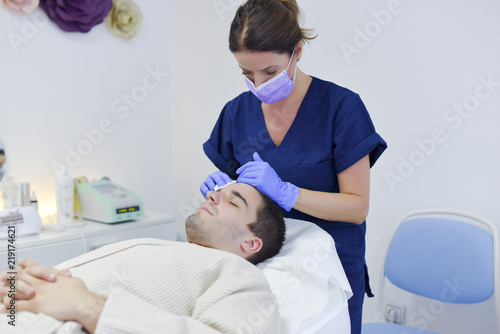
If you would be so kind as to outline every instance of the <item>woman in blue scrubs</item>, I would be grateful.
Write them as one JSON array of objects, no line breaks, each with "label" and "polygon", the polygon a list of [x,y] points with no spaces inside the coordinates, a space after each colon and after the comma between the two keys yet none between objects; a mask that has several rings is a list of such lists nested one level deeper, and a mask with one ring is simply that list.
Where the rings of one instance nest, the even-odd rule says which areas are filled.
[{"label": "woman in blue scrubs", "polygon": [[201,188],[203,194],[234,179],[251,184],[268,195],[282,206],[286,217],[314,222],[332,236],[354,294],[349,301],[352,333],[360,333],[363,300],[365,292],[371,297],[365,261],[365,219],[368,213],[370,168],[388,146],[376,132],[366,108],[358,95],[347,89],[304,73],[297,66],[303,51],[303,43],[313,39],[308,30],[300,28],[298,22],[299,8],[294,0],[249,0],[239,8],[232,23],[229,40],[230,48],[238,63],[250,91],[241,94],[226,104],[222,111],[209,139],[203,146],[205,153],[219,170],[209,176]]}]

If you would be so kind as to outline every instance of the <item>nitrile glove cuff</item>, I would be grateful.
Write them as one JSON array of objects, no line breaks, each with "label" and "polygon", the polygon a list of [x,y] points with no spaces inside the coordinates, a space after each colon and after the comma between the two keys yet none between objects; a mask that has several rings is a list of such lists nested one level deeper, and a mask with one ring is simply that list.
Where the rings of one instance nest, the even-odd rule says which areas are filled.
[{"label": "nitrile glove cuff", "polygon": [[279,194],[275,200],[280,206],[288,212],[290,211],[295,204],[297,200],[300,191],[298,187],[289,182],[282,182],[282,186],[280,190]]}]

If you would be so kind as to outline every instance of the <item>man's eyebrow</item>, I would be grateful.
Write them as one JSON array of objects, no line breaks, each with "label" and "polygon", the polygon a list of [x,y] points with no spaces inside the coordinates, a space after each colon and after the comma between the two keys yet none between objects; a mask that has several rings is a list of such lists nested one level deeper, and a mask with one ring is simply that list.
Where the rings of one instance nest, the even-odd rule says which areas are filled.
[{"label": "man's eyebrow", "polygon": [[238,191],[233,190],[232,189],[231,194],[241,199],[248,208],[248,206],[247,201],[245,199]]}]

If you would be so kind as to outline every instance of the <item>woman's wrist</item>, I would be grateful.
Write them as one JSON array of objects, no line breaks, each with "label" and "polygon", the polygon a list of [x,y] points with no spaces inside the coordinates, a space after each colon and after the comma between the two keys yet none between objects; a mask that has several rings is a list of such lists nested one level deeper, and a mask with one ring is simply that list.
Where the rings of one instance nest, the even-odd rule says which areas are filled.
[{"label": "woman's wrist", "polygon": [[293,184],[289,182],[282,182],[283,186],[280,190],[282,195],[277,199],[278,204],[288,212],[291,210],[296,203],[299,195],[300,191],[299,187],[298,187]]}]

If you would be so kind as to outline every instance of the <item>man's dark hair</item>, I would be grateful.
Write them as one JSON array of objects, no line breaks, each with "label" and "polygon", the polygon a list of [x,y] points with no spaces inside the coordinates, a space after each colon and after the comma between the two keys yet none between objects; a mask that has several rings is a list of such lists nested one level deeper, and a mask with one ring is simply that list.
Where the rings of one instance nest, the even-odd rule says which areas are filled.
[{"label": "man's dark hair", "polygon": [[265,194],[259,191],[262,199],[262,203],[257,212],[257,218],[255,222],[248,224],[248,226],[253,233],[258,237],[262,239],[263,245],[260,251],[250,256],[247,260],[256,265],[261,262],[278,254],[285,240],[286,227],[283,214],[279,205]]}]

